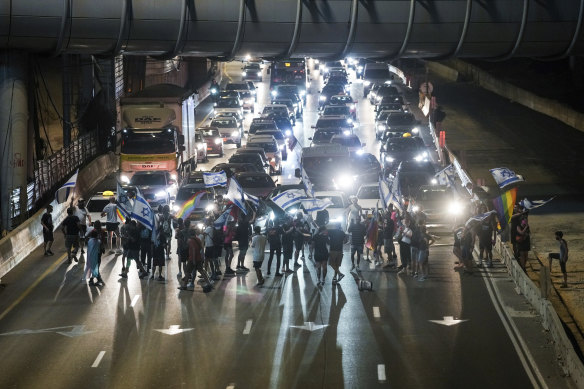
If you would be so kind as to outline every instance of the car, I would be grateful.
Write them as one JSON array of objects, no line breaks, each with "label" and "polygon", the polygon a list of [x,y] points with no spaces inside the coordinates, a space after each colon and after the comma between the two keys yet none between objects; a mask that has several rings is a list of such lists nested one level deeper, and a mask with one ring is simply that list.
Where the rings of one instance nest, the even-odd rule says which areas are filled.
[{"label": "car", "polygon": [[228,98],[220,98],[214,105],[214,115],[217,116],[224,112],[236,112],[243,116],[244,114],[242,104],[239,99],[230,97]]},{"label": "car", "polygon": [[328,105],[323,108],[323,110],[319,112],[319,116],[323,117],[332,116],[343,116],[346,118],[351,118],[352,121],[353,119],[353,115],[352,117],[351,111],[349,107],[345,105]]},{"label": "car", "polygon": [[394,86],[385,84],[381,84],[372,91],[369,95],[369,99],[371,104],[377,104],[381,101],[383,97],[391,97],[400,96],[399,90]]},{"label": "car", "polygon": [[[257,153],[235,153],[228,159],[228,163],[232,164],[237,163],[248,163],[252,164],[259,170],[266,172],[270,170],[270,165],[264,162],[261,156]],[[243,148],[239,150],[245,150]]]},{"label": "car", "polygon": [[282,160],[286,161],[288,156],[287,148],[288,142],[288,138],[283,134],[281,130],[277,129],[273,129],[269,130],[258,130],[255,134],[259,136],[272,136],[275,138],[282,153]]},{"label": "car", "polygon": [[429,156],[423,141],[421,138],[415,137],[403,137],[399,138],[389,138],[385,144],[380,147],[380,159],[385,170],[394,171],[401,161],[416,160],[420,161],[428,160]]},{"label": "car", "polygon": [[379,207],[383,207],[381,203],[380,198],[379,183],[372,183],[370,184],[365,184],[361,185],[357,191],[356,195],[358,199],[358,203],[365,211],[372,212]]},{"label": "car", "polygon": [[362,75],[363,82],[364,96],[368,96],[371,86],[374,84],[379,84],[392,83],[394,79],[394,75],[390,72],[388,64],[383,62],[379,62],[377,63],[367,63],[364,65],[363,76]]},{"label": "car", "polygon": [[192,220],[190,222],[202,222],[208,211],[208,207],[214,203],[214,194],[213,190],[208,190],[199,186],[201,185],[193,184],[185,184],[183,183],[178,190],[175,201],[172,207],[172,211],[173,215],[177,215],[186,202],[190,200],[196,193],[201,193],[201,197],[195,204],[195,208],[187,217],[181,216],[184,219]]},{"label": "car", "polygon": [[[260,155],[264,165],[268,165],[269,163],[269,159],[265,151],[262,147],[257,146],[259,147],[250,146],[248,143],[246,146],[241,148],[236,151],[236,154],[247,154],[251,153]],[[264,172],[264,169],[260,170]]]},{"label": "car", "polygon": [[128,187],[139,189],[145,199],[157,202],[159,204],[170,204],[171,200],[174,200],[177,192],[177,183],[176,178],[171,177],[170,173],[166,171],[137,171],[130,179]]},{"label": "car", "polygon": [[374,108],[374,113],[387,108],[383,108],[391,104],[398,104],[404,111],[406,106],[404,103],[402,96],[397,95],[399,96],[384,96],[380,101],[376,102],[376,104]]},{"label": "car", "polygon": [[468,203],[458,197],[453,189],[447,186],[437,185],[421,185],[413,197],[412,202],[413,202],[412,211],[414,214],[422,212],[425,216],[427,229],[441,229],[446,228],[447,231],[451,231],[454,226],[468,219]]},{"label": "car", "polygon": [[244,117],[239,113],[241,112],[219,112],[215,117],[210,119],[214,119],[229,117],[233,118],[238,122],[239,126],[243,129]]},{"label": "car", "polygon": [[409,133],[413,135],[419,135],[419,122],[415,118],[414,114],[405,112],[403,113],[391,113],[387,118],[385,124],[385,128],[381,127],[381,129],[384,131],[382,136],[381,134],[381,139],[385,141],[389,138],[402,137],[405,133]]},{"label": "car", "polygon": [[361,142],[358,136],[354,134],[349,134],[347,135],[343,134],[338,135],[333,135],[331,138],[330,143],[335,143],[347,147],[350,153],[354,153],[361,152],[366,145],[367,144]]},{"label": "car", "polygon": [[279,116],[288,118],[294,126],[296,121],[296,116],[293,110],[290,110],[287,105],[283,104],[269,104],[264,107],[262,112],[262,116],[270,114],[274,114]]},{"label": "car", "polygon": [[265,130],[279,130],[274,119],[270,118],[254,118],[251,123],[248,131],[248,134],[254,134],[258,131]]},{"label": "car", "polygon": [[343,86],[344,91],[348,91],[351,83],[348,79],[346,75],[340,74],[334,74],[336,75],[331,75],[327,80],[325,85],[331,85],[335,84]]},{"label": "car", "polygon": [[435,173],[434,165],[429,161],[418,162],[409,160],[411,161],[402,161],[399,165],[392,179],[397,181],[403,197],[412,197],[422,185],[430,185],[434,179]]},{"label": "car", "polygon": [[[331,201],[332,205],[326,208],[328,212],[329,216],[328,224],[335,223],[340,224],[342,230],[346,232],[347,226],[347,213],[346,209],[349,205],[347,197],[342,191],[316,191],[314,197],[318,199],[327,199]],[[311,217],[312,215],[313,220],[316,220],[317,211],[313,211]]]},{"label": "car", "polygon": [[297,85],[291,84],[282,84],[274,86],[271,92],[272,98],[278,97],[281,95],[295,94],[299,96],[303,100],[303,104],[306,105],[306,91],[301,89]]},{"label": "car", "polygon": [[332,137],[336,135],[340,135],[344,134],[344,129],[337,127],[332,127],[330,128],[326,128],[318,129],[314,132],[313,136],[308,138],[311,142],[310,146],[316,146],[320,145],[331,144]]},{"label": "car", "polygon": [[225,87],[225,91],[236,91],[240,94],[242,101],[242,106],[243,110],[247,110],[253,113],[255,110],[255,104],[256,100],[255,91],[251,91],[247,82],[234,82],[228,83]]},{"label": "car", "polygon": [[257,135],[257,134],[249,138],[246,147],[259,147],[263,148],[268,158],[271,169],[272,174],[282,174],[282,153],[280,148],[275,138],[271,135]]},{"label": "car", "polygon": [[255,85],[252,81],[246,81],[247,85],[248,85],[249,89],[255,97],[257,103],[257,89]]},{"label": "car", "polygon": [[288,99],[292,100],[292,101],[298,105],[296,105],[297,113],[297,118],[299,118],[303,116],[304,105],[302,99],[298,94],[294,93],[285,93],[281,92],[283,93],[278,94],[277,98]]},{"label": "car", "polygon": [[384,109],[376,113],[375,120],[375,125],[376,139],[380,139],[384,134],[386,129],[386,125],[387,117],[392,113],[399,113],[404,112],[399,104],[392,107],[387,107],[393,109]]},{"label": "car", "polygon": [[266,173],[250,172],[244,172],[242,173],[237,173],[235,177],[237,181],[241,186],[244,192],[249,194],[255,196],[262,198],[267,198],[276,186],[274,182],[270,176]]},{"label": "car", "polygon": [[344,86],[340,84],[326,84],[320,92],[319,101],[319,109],[322,109],[326,105],[328,105],[331,98],[333,96],[344,94],[345,92]]},{"label": "car", "polygon": [[220,163],[211,168],[210,172],[216,172],[225,171],[227,178],[230,178],[237,173],[246,172],[264,172],[264,170],[259,168],[253,164],[249,163]]},{"label": "car", "polygon": [[342,62],[340,61],[328,61],[323,64],[320,69],[324,77],[326,78],[331,71],[340,70],[344,70],[344,66]]},{"label": "car", "polygon": [[182,183],[181,181],[181,186],[187,185],[191,185],[193,187],[197,187],[202,190],[203,190],[207,187],[205,187],[204,176],[203,171],[194,171],[196,172],[191,172],[187,177],[183,178]]},{"label": "car", "polygon": [[299,114],[298,103],[295,103],[292,99],[277,97],[279,98],[273,99],[271,103],[277,105],[279,104],[286,105],[290,111],[294,114],[294,118],[297,118],[301,116]]},{"label": "car", "polygon": [[205,138],[204,137],[202,132],[198,130],[196,130],[194,134],[194,138],[195,146],[197,150],[197,162],[207,162],[208,160],[207,149],[207,142]]},{"label": "car", "polygon": [[378,183],[381,171],[381,165],[376,157],[370,153],[356,153],[351,156],[350,166],[354,176],[356,177],[353,189],[357,189],[359,184],[374,183],[372,182]]},{"label": "car", "polygon": [[218,99],[228,98],[232,98],[237,99],[240,104],[243,104],[241,95],[239,91],[235,90],[220,90],[218,94]]},{"label": "car", "polygon": [[[356,179],[351,173],[351,160],[349,151],[344,147],[337,144],[326,143],[309,147],[302,148],[301,159],[301,166],[312,183],[315,190],[330,190],[342,185],[351,188]],[[297,168],[294,175],[298,178],[302,177],[301,169]]]},{"label": "car", "polygon": [[332,105],[343,105],[347,106],[350,110],[350,113],[354,121],[355,119],[356,121],[357,113],[357,105],[350,95],[335,95],[330,98],[329,104]]},{"label": "car", "polygon": [[242,137],[242,131],[240,127],[235,118],[225,117],[219,117],[221,118],[216,118],[211,121],[210,126],[218,129],[221,135],[224,144],[236,144],[237,149],[241,147]]},{"label": "car", "polygon": [[117,192],[111,191],[104,191],[102,192],[98,192],[89,198],[86,205],[87,210],[92,223],[99,220],[103,226],[105,226],[106,220],[106,216],[101,217],[101,214],[106,205],[110,204],[110,197],[115,197]]},{"label": "car", "polygon": [[292,123],[288,117],[275,113],[263,115],[262,116],[263,119],[268,119],[272,120],[276,123],[276,127],[282,131],[286,136],[291,136],[293,133],[293,127]]},{"label": "car", "polygon": [[247,63],[242,69],[242,80],[255,80],[261,82],[262,80],[262,70],[259,63]]},{"label": "car", "polygon": [[223,157],[224,153],[223,140],[218,128],[214,127],[201,127],[196,130],[201,132],[206,142],[207,146],[207,154],[215,154]]},{"label": "car", "polygon": [[328,116],[324,117],[318,117],[316,124],[311,127],[317,130],[335,128],[339,128],[348,133],[352,133],[354,125],[352,119],[344,116]]}]

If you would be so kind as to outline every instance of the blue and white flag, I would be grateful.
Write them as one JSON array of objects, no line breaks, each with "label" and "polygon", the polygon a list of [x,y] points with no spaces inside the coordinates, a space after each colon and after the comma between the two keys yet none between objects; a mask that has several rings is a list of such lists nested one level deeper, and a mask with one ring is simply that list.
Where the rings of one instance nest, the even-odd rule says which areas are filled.
[{"label": "blue and white flag", "polygon": [[306,199],[301,201],[301,204],[307,213],[308,212],[321,211],[334,204],[331,200],[327,198],[323,199],[313,198],[309,198],[311,199]]},{"label": "blue and white flag", "polygon": [[303,200],[307,199],[305,191],[300,189],[292,189],[283,192],[272,198],[272,201],[277,205],[284,210],[299,203]]},{"label": "blue and white flag", "polygon": [[302,167],[301,166],[302,181],[304,185],[306,190],[306,194],[310,197],[314,197],[314,190],[313,185],[304,168]]},{"label": "blue and white flag", "polygon": [[60,188],[56,191],[55,196],[55,201],[59,204],[65,203],[68,199],[70,194],[74,192],[78,175],[78,169],[73,176]]},{"label": "blue and white flag", "polygon": [[388,207],[391,201],[391,192],[390,188],[388,184],[385,180],[380,180],[379,183],[379,190],[380,198],[382,199],[383,207],[386,208]]},{"label": "blue and white flag", "polygon": [[473,224],[477,223],[481,223],[487,219],[487,218],[493,214],[497,214],[495,210],[493,210],[477,215],[473,216],[466,221],[465,226],[466,227],[468,227]]},{"label": "blue and white flag", "polygon": [[442,185],[451,187],[455,186],[454,183],[454,175],[455,173],[454,166],[451,164],[446,167],[434,175],[437,180],[439,185]]},{"label": "blue and white flag", "polygon": [[231,214],[233,207],[233,205],[229,205],[221,215],[215,219],[214,224],[214,228],[218,229],[223,227],[233,218]]},{"label": "blue and white flag", "polygon": [[528,210],[534,209],[542,206],[553,200],[555,196],[547,200],[535,200],[531,201],[526,198],[525,198],[519,202],[520,206]]},{"label": "blue and white flag", "polygon": [[204,178],[205,187],[208,188],[216,186],[226,186],[227,184],[227,177],[225,172],[223,171],[219,171],[221,172],[203,172],[203,180]]},{"label": "blue and white flag", "polygon": [[118,181],[116,191],[118,204],[118,208],[124,217],[125,218],[131,215],[133,208],[133,204],[127,194],[127,191],[121,187],[120,183]]},{"label": "blue and white flag", "polygon": [[154,231],[155,224],[154,217],[154,213],[150,205],[142,195],[138,189],[136,195],[133,208],[130,216],[134,219],[142,224],[147,228]]},{"label": "blue and white flag", "polygon": [[244,192],[244,199],[250,202],[250,203],[256,210],[259,206],[259,198],[256,196],[254,196]]},{"label": "blue and white flag", "polygon": [[247,210],[246,210],[244,194],[243,190],[241,186],[233,176],[229,181],[228,190],[226,195],[237,207],[241,209],[244,214],[247,215]]},{"label": "blue and white flag", "polygon": [[507,168],[504,167],[500,168],[489,169],[500,189],[502,189],[509,185],[517,183],[524,181],[523,177],[519,175]]}]

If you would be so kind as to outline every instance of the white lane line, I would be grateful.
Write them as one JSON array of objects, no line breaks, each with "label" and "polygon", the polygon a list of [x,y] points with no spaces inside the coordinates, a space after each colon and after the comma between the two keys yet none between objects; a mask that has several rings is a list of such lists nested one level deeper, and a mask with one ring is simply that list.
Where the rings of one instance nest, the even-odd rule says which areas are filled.
[{"label": "white lane line", "polygon": [[386,380],[385,364],[378,364],[377,367],[378,376],[378,380],[381,382],[385,382]]},{"label": "white lane line", "polygon": [[235,389],[235,385],[234,384],[230,384],[230,385],[225,388],[227,389]]},{"label": "white lane line", "polygon": [[93,368],[97,368],[104,356],[106,352],[101,350],[91,367]]},{"label": "white lane line", "polygon": [[140,296],[139,295],[135,295],[131,302],[130,307],[134,307],[136,304]]},{"label": "white lane line", "polygon": [[246,325],[243,331],[243,334],[246,335],[250,334],[251,329],[252,325],[252,321],[251,319],[246,321]]},{"label": "white lane line", "polygon": [[379,307],[375,306],[374,308],[373,306],[373,316],[376,318],[380,318],[380,311]]},{"label": "white lane line", "polygon": [[370,270],[374,270],[375,268],[376,267],[374,262],[370,262],[369,265]]}]

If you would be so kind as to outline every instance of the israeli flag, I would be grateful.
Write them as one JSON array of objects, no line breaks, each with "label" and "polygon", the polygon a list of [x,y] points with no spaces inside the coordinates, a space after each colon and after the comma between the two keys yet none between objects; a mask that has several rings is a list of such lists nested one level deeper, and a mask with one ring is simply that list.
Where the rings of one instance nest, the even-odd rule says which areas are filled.
[{"label": "israeli flag", "polygon": [[203,175],[205,186],[207,188],[213,187],[216,186],[227,186],[227,177],[225,172],[223,171],[219,171],[221,172],[204,172]]},{"label": "israeli flag", "polygon": [[304,168],[302,166],[301,171],[302,177],[302,181],[304,185],[306,190],[306,194],[311,197],[314,197],[314,190],[313,185]]},{"label": "israeli flag", "polygon": [[231,214],[231,210],[232,212],[233,205],[229,205],[225,210],[214,222],[214,226],[216,229],[224,227],[232,217]]},{"label": "israeli flag", "polygon": [[73,176],[60,188],[56,191],[55,196],[55,201],[59,204],[65,203],[68,199],[70,194],[74,191],[78,175],[78,169]]},{"label": "israeli flag", "polygon": [[299,203],[303,200],[307,199],[306,194],[304,190],[296,189],[292,189],[283,192],[272,198],[272,201],[277,205],[284,210]]},{"label": "israeli flag", "polygon": [[247,210],[246,210],[244,194],[243,190],[241,186],[233,176],[229,181],[228,192],[226,196],[239,208],[240,208],[245,215],[247,215]]},{"label": "israeli flag", "polygon": [[133,209],[133,205],[132,201],[128,196],[127,191],[121,187],[120,183],[118,181],[117,186],[117,191],[116,191],[118,203],[118,208],[124,217],[126,218],[131,215]]},{"label": "israeli flag", "polygon": [[449,186],[450,187],[454,186],[454,173],[455,175],[454,166],[451,164],[446,167],[437,173],[436,173],[435,177],[437,180],[439,185]]},{"label": "israeli flag", "polygon": [[309,198],[311,199],[306,199],[301,201],[301,204],[307,213],[308,212],[320,211],[325,209],[330,206],[334,204],[333,203],[330,199],[326,198],[325,199]]},{"label": "israeli flag", "polygon": [[388,184],[385,180],[380,180],[379,183],[379,192],[384,208],[387,208],[391,201],[391,192],[390,188]]},{"label": "israeli flag", "polygon": [[453,164],[454,168],[461,181],[461,186],[466,189],[469,193],[470,194],[472,194],[472,189],[473,185],[471,180],[467,173],[464,170],[456,158],[453,162]]},{"label": "israeli flag", "polygon": [[519,175],[507,168],[504,167],[500,168],[489,169],[500,189],[502,189],[509,185],[517,183],[524,181],[523,177]]},{"label": "israeli flag", "polygon": [[132,211],[130,216],[142,224],[150,230],[154,230],[154,214],[152,209],[149,204],[146,200],[142,195],[139,190],[137,190],[136,197]]},{"label": "israeli flag", "polygon": [[256,196],[254,196],[244,192],[244,199],[250,202],[252,206],[256,209],[259,207],[259,198]]},{"label": "israeli flag", "polygon": [[468,227],[473,224],[477,223],[481,223],[487,219],[490,215],[495,214],[496,214],[496,210],[492,210],[490,211],[482,214],[476,215],[468,219],[465,224],[465,227]]},{"label": "israeli flag", "polygon": [[534,209],[542,206],[553,200],[555,196],[547,200],[535,200],[531,201],[526,198],[525,198],[519,202],[520,206],[528,210]]}]

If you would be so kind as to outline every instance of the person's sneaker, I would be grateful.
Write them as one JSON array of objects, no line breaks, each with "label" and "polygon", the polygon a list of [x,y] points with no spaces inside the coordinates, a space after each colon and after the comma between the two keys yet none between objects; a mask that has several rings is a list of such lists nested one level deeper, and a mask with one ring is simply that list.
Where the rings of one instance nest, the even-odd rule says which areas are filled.
[{"label": "person's sneaker", "polygon": [[277,272],[276,274],[275,272],[275,276],[278,277],[284,276],[282,274]]},{"label": "person's sneaker", "polygon": [[402,268],[397,274],[402,275],[407,273],[407,269],[406,268]]},{"label": "person's sneaker", "polygon": [[[302,267],[302,265],[301,264],[296,262],[295,264],[294,262],[294,267]],[[304,259],[304,258],[305,257],[301,258]]]},{"label": "person's sneaker", "polygon": [[95,284],[92,278],[87,284],[90,286],[95,286]]},{"label": "person's sneaker", "polygon": [[82,254],[86,253],[85,252],[82,248],[81,253]]},{"label": "person's sneaker", "polygon": [[51,256],[55,255],[54,254],[51,250],[47,250],[47,253]]},{"label": "person's sneaker", "polygon": [[217,281],[221,280],[221,277],[219,275],[215,275],[215,276],[211,278],[212,280]]},{"label": "person's sneaker", "polygon": [[221,274],[222,276],[222,273],[219,269],[216,274],[220,276]]},{"label": "person's sneaker", "polygon": [[155,279],[155,275],[153,273],[150,278],[151,280]]},{"label": "person's sneaker", "polygon": [[417,280],[417,281],[422,282],[426,280],[427,279],[423,276],[420,276]]},{"label": "person's sneaker", "polygon": [[240,265],[237,265],[236,268],[236,270],[242,270]]},{"label": "person's sneaker", "polygon": [[294,273],[294,271],[290,269],[288,269],[284,272],[289,273]]},{"label": "person's sneaker", "polygon": [[139,274],[139,278],[142,279],[143,279],[148,276],[148,274],[143,272],[140,272]]},{"label": "person's sneaker", "polygon": [[362,269],[358,268],[355,270],[359,273],[361,273],[361,270]]},{"label": "person's sneaker", "polygon": [[337,284],[338,283],[346,276],[344,274],[340,273],[337,280]]},{"label": "person's sneaker", "polygon": [[177,274],[177,277],[182,277],[182,273],[180,270]]},{"label": "person's sneaker", "polygon": [[69,258],[67,261],[68,264],[71,264],[72,262],[73,261]]},{"label": "person's sneaker", "polygon": [[195,284],[191,282],[187,284],[186,289],[191,291],[194,290],[195,286],[193,285]]},{"label": "person's sneaker", "polygon": [[157,279],[159,281],[164,281],[165,279],[163,276],[159,275]]},{"label": "person's sneaker", "polygon": [[353,264],[352,263],[351,271],[355,269],[355,265]]},{"label": "person's sneaker", "polygon": [[412,276],[413,278],[417,278],[418,277],[418,273],[416,271]]},{"label": "person's sneaker", "polygon": [[333,276],[332,283],[335,284],[337,283],[336,275],[334,278]]},{"label": "person's sneaker", "polygon": [[77,257],[75,256],[74,255],[73,259],[75,262],[79,262]]},{"label": "person's sneaker", "polygon": [[225,271],[225,276],[231,276],[235,275],[235,270],[234,272],[231,268],[227,268]]},{"label": "person's sneaker", "polygon": [[127,273],[120,273],[119,276],[126,279],[128,278]]},{"label": "person's sneaker", "polygon": [[96,284],[98,286],[105,286],[105,282],[100,278],[98,278]]},{"label": "person's sneaker", "polygon": [[44,252],[44,256],[49,256],[50,254],[48,252]]},{"label": "person's sneaker", "polygon": [[240,269],[244,271],[250,271],[250,269],[244,266],[240,266]]},{"label": "person's sneaker", "polygon": [[121,249],[117,249],[116,252],[116,254],[123,254],[123,251]]}]

